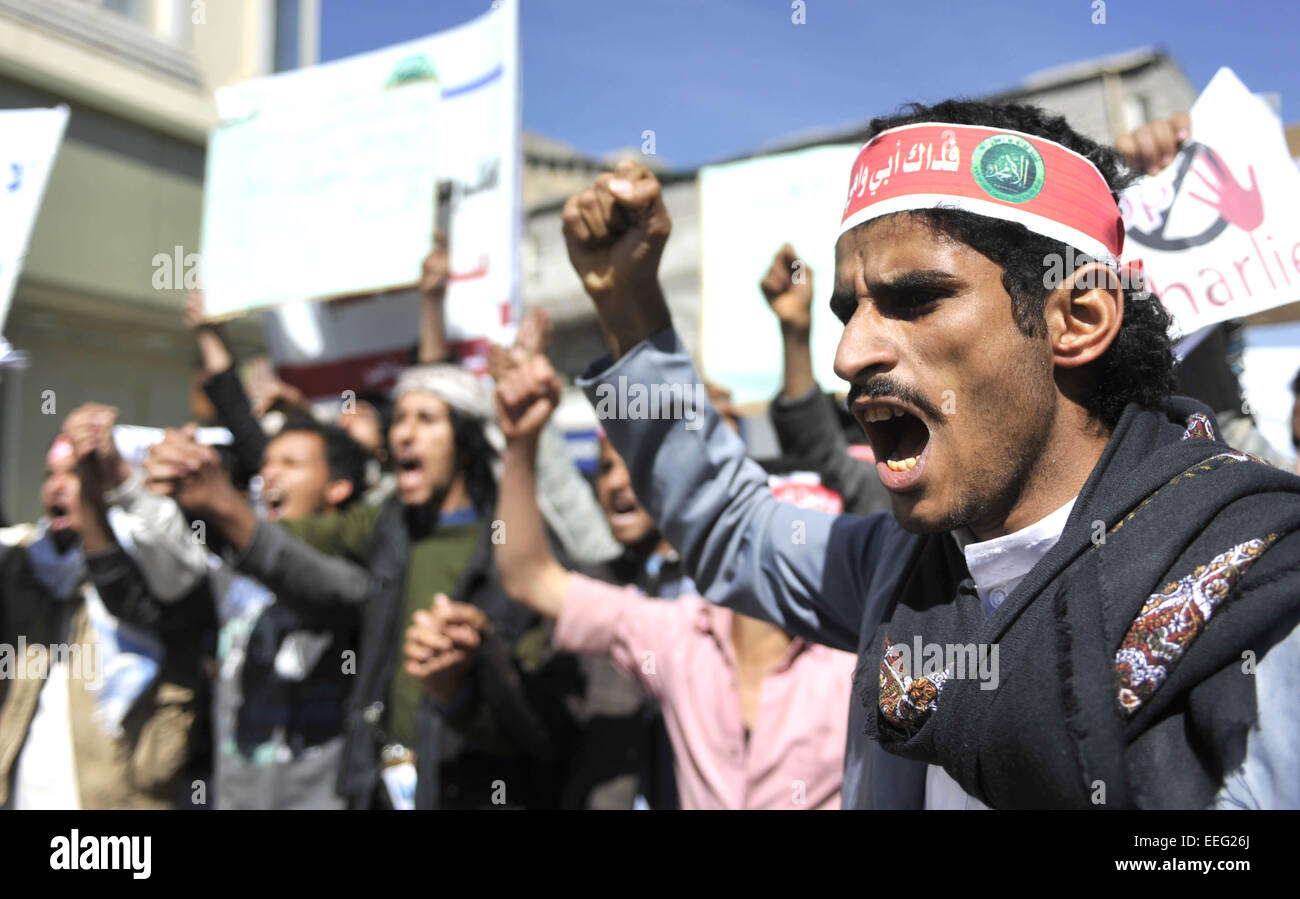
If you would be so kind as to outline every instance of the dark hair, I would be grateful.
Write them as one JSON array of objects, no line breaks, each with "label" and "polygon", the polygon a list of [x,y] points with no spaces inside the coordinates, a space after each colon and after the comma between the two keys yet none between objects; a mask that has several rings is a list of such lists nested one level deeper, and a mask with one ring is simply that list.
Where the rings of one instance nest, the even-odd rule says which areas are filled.
[{"label": "dark hair", "polygon": [[309,417],[301,415],[288,416],[285,424],[272,440],[290,433],[311,433],[320,437],[324,446],[326,462],[331,480],[347,480],[353,485],[353,490],[345,500],[339,504],[339,508],[345,508],[360,497],[366,487],[366,470],[368,455],[365,449],[340,427],[321,423]]},{"label": "dark hair", "polygon": [[478,419],[449,406],[450,416],[454,438],[455,469],[465,471],[467,492],[480,516],[491,516],[495,505],[496,485],[493,464],[498,454],[487,439],[483,426]]},{"label": "dark hair", "polygon": [[[1174,362],[1169,334],[1170,317],[1159,299],[1146,288],[1140,274],[1129,277],[1120,329],[1110,347],[1087,367],[1092,372],[1092,386],[1083,403],[1087,411],[1112,430],[1126,405],[1133,402],[1150,409],[1162,409],[1174,388]],[[1048,260],[1074,258],[1079,267],[1092,258],[1060,242],[1031,232],[1023,226],[955,209],[933,209],[907,213],[925,220],[935,231],[962,242],[1004,268],[1002,282],[1012,301],[1013,316],[1021,332],[1030,337],[1046,337],[1044,306],[1049,291],[1044,278]],[[943,122],[1019,131],[1052,140],[1087,158],[1098,168],[1115,198],[1133,179],[1114,151],[1075,132],[1062,118],[1030,105],[951,100],[930,107],[910,103],[893,116],[873,119],[870,124],[872,134],[904,125],[923,122]]]}]

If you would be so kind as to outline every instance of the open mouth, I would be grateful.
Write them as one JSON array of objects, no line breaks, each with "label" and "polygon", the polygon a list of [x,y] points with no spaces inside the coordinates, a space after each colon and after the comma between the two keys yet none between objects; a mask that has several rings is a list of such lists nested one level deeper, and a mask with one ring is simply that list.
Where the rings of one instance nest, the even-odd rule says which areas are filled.
[{"label": "open mouth", "polygon": [[869,440],[877,462],[877,470],[886,488],[901,489],[912,486],[920,479],[928,453],[931,432],[925,422],[909,409],[893,401],[875,399],[858,402],[855,410]]},{"label": "open mouth", "polygon": [[66,530],[71,527],[70,511],[68,507],[62,504],[52,504],[46,509],[49,520],[49,525],[50,529],[55,531]]},{"label": "open mouth", "polygon": [[418,490],[423,483],[423,468],[418,457],[399,457],[395,462],[398,488],[404,491]]},{"label": "open mouth", "polygon": [[621,492],[610,499],[609,516],[611,525],[616,527],[622,525],[633,525],[639,522],[640,507],[633,496]]},{"label": "open mouth", "polygon": [[279,488],[274,487],[267,490],[263,493],[263,498],[266,510],[266,516],[270,521],[278,520],[284,513],[284,509],[287,499],[283,491]]}]

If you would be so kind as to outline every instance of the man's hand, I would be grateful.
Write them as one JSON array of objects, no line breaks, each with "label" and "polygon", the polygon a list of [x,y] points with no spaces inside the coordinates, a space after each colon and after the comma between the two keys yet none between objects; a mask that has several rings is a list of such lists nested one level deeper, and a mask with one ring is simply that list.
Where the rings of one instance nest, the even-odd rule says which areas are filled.
[{"label": "man's hand", "polygon": [[447,342],[444,309],[443,305],[450,281],[451,270],[447,234],[436,230],[433,237],[433,247],[422,263],[419,291],[421,298],[421,309],[418,357],[420,364],[429,364],[446,361],[450,358],[450,349]]},{"label": "man's hand", "polygon": [[184,309],[184,319],[186,326],[195,332],[195,336],[202,360],[204,371],[209,377],[219,374],[229,369],[234,363],[219,326],[209,320],[206,315],[204,296],[201,289],[194,289],[189,292]]},{"label": "man's hand", "polygon": [[782,328],[807,333],[811,330],[813,290],[812,272],[803,261],[799,259],[793,247],[787,242],[777,252],[768,271],[759,284],[765,297],[781,324]]},{"label": "man's hand", "polygon": [[1179,147],[1190,135],[1190,119],[1187,113],[1179,113],[1174,116],[1145,125],[1116,139],[1114,147],[1131,169],[1153,176],[1172,162]]},{"label": "man's hand", "polygon": [[545,354],[550,344],[554,329],[553,321],[543,307],[534,306],[525,315],[520,324],[513,347],[531,355]]},{"label": "man's hand", "polygon": [[272,411],[280,411],[284,413],[300,413],[312,417],[311,403],[302,391],[282,380],[277,376],[270,360],[263,355],[252,359],[249,366],[249,391],[253,415],[259,419]]},{"label": "man's hand", "polygon": [[496,380],[495,405],[499,425],[508,443],[523,441],[535,441],[559,403],[561,385],[548,359],[540,354],[525,357]]},{"label": "man's hand", "polygon": [[622,161],[612,173],[601,174],[593,185],[567,200],[563,210],[563,229],[571,263],[595,303],[608,345],[617,359],[633,346],[671,323],[658,281],[658,268],[671,225],[658,182],[648,168],[631,161]]},{"label": "man's hand", "polygon": [[450,278],[450,261],[447,235],[440,230],[434,233],[433,247],[423,261],[419,289],[421,296],[426,299],[439,301],[445,298]]},{"label": "man's hand", "polygon": [[249,391],[253,415],[259,419],[272,411],[280,411],[287,414],[294,412],[312,416],[311,403],[302,391],[282,380],[277,376],[270,360],[263,355],[251,360],[249,368]]},{"label": "man's hand", "polygon": [[445,706],[452,704],[461,688],[466,674],[472,665],[483,638],[491,633],[491,624],[482,611],[471,605],[452,602],[443,594],[437,594],[431,609],[416,611],[406,633],[404,671],[421,682],[425,690],[438,702]]},{"label": "man's hand", "polygon": [[[63,433],[71,443],[83,477],[91,488],[83,493],[103,492],[118,487],[130,477],[131,469],[118,452],[112,434],[119,413],[117,408],[97,403],[87,403],[72,411],[64,422]],[[89,497],[99,501],[99,496]]]},{"label": "man's hand", "polygon": [[237,550],[246,547],[257,529],[257,518],[244,498],[233,486],[216,450],[196,442],[197,425],[191,423],[180,429],[167,429],[162,441],[152,447],[144,462],[145,485],[154,492],[172,497],[192,518],[200,518],[210,522]]},{"label": "man's hand", "polygon": [[489,344],[487,356],[487,368],[489,376],[495,381],[499,381],[514,369],[525,363],[532,355],[546,354],[553,332],[553,323],[548,313],[541,307],[532,307],[520,324],[513,346],[508,348],[497,344]]},{"label": "man's hand", "polygon": [[237,495],[215,449],[195,442],[197,426],[189,423],[182,429],[166,429],[163,440],[151,447],[144,463],[146,485],[155,492],[170,496],[187,512],[202,517],[223,506],[224,502]]}]

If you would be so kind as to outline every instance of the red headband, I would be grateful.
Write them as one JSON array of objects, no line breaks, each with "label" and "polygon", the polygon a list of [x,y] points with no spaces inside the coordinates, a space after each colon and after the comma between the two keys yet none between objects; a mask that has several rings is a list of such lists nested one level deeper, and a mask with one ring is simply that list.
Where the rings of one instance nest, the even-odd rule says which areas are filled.
[{"label": "red headband", "polygon": [[925,122],[882,131],[863,146],[853,167],[840,233],[883,215],[918,209],[954,208],[1020,224],[1033,232],[1073,246],[1096,259],[1117,265],[1123,249],[1124,230],[1118,207],[1103,176],[1090,160],[1052,141],[1019,132],[973,126]]}]

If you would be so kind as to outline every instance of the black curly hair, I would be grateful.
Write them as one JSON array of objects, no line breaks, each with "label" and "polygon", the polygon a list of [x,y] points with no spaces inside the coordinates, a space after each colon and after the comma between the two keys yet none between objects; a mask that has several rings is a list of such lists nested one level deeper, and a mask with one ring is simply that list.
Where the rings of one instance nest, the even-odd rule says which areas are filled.
[{"label": "black curly hair", "polygon": [[475,418],[454,408],[450,408],[450,417],[454,438],[455,467],[466,472],[466,489],[475,508],[480,516],[491,517],[495,506],[497,486],[493,466],[498,454],[487,438],[483,425]]},{"label": "black curly hair", "polygon": [[[1139,274],[1128,278],[1121,328],[1109,348],[1088,366],[1093,375],[1088,395],[1081,400],[1089,413],[1109,430],[1113,429],[1125,407],[1132,401],[1147,409],[1162,409],[1174,388],[1174,361],[1169,333],[1170,317],[1158,298],[1146,288]],[[1029,231],[1025,226],[955,209],[931,209],[906,213],[927,222],[935,231],[967,245],[1003,268],[1002,284],[1012,299],[1013,316],[1021,332],[1030,337],[1046,337],[1045,301],[1050,291],[1044,275],[1048,260],[1074,259],[1077,267],[1093,260],[1080,250]],[[1061,117],[1025,104],[1000,104],[969,100],[949,100],[932,106],[910,103],[893,116],[876,118],[869,123],[871,134],[914,123],[939,122],[1019,131],[1051,140],[1087,158],[1098,168],[1115,198],[1135,177],[1124,168],[1116,152],[1079,134]]]}]

